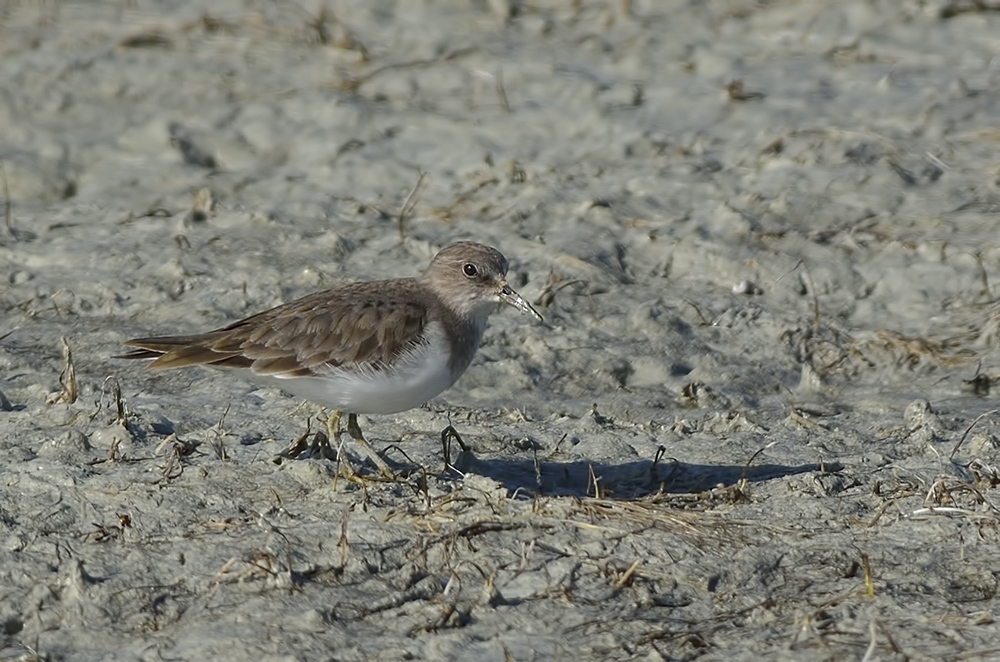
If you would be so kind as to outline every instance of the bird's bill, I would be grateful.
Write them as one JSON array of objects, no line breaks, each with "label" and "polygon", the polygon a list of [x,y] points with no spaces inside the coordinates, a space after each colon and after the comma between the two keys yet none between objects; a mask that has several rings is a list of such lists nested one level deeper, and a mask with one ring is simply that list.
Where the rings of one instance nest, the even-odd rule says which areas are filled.
[{"label": "bird's bill", "polygon": [[509,304],[524,313],[532,316],[539,321],[543,321],[542,316],[520,295],[504,282],[498,292],[499,300],[503,303]]}]

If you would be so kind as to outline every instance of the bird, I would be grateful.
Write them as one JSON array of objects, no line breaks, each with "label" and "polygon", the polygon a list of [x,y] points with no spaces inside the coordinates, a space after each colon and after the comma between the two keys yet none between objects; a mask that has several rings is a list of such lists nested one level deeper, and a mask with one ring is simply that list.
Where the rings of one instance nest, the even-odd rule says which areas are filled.
[{"label": "bird", "polygon": [[356,419],[359,414],[393,414],[417,407],[454,385],[471,363],[486,329],[488,317],[504,303],[542,322],[542,316],[507,283],[508,260],[499,250],[480,243],[461,241],[443,247],[418,277],[352,283],[317,292],[201,334],[133,338],[124,343],[133,349],[117,359],[153,359],[148,368],[156,371],[203,365],[229,371],[253,383],[277,388],[334,411],[327,423],[331,439],[344,411],[348,414],[348,432],[384,475],[391,475],[390,469],[364,438]]}]

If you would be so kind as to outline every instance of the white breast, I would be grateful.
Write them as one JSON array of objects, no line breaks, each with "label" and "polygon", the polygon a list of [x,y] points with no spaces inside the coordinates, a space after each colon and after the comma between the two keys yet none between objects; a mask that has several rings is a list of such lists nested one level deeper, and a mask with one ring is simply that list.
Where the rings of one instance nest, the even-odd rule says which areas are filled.
[{"label": "white breast", "polygon": [[446,336],[439,330],[430,325],[425,331],[428,339],[409,354],[403,355],[390,369],[351,371],[331,367],[323,376],[287,378],[246,374],[247,378],[259,384],[276,387],[320,405],[356,414],[385,414],[401,412],[421,405],[450,387],[464,371],[465,365],[454,374],[450,368]]}]

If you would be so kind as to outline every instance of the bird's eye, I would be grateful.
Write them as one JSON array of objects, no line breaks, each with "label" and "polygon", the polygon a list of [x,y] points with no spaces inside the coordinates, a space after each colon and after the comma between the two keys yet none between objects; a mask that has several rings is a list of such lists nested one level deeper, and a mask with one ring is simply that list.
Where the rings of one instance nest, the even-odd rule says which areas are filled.
[{"label": "bird's eye", "polygon": [[476,277],[478,274],[478,269],[474,264],[470,263],[466,263],[463,268],[463,272],[467,277],[472,278]]}]

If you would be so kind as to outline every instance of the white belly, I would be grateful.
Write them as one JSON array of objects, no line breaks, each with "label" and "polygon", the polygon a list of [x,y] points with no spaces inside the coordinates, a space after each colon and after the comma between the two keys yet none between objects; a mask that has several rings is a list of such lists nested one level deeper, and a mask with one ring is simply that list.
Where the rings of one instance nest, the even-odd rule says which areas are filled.
[{"label": "white belly", "polygon": [[400,360],[391,369],[351,371],[331,367],[327,375],[311,377],[283,377],[245,374],[252,382],[275,387],[323,406],[357,414],[385,414],[401,412],[421,405],[447,389],[458,379],[462,371],[454,375],[449,365],[449,357],[443,335],[434,334],[430,341]]}]

